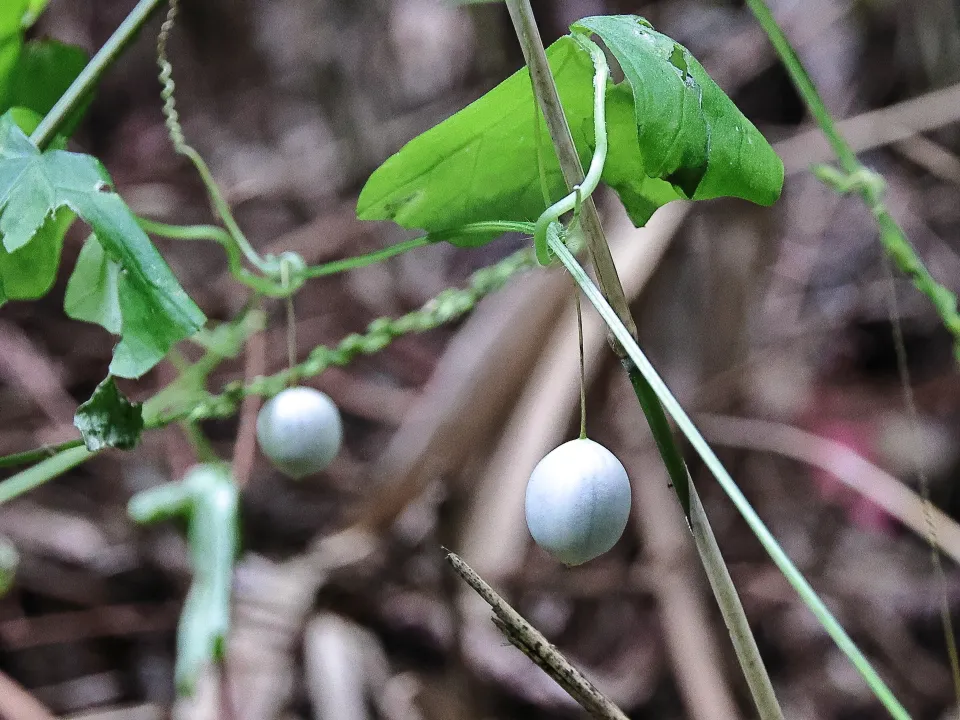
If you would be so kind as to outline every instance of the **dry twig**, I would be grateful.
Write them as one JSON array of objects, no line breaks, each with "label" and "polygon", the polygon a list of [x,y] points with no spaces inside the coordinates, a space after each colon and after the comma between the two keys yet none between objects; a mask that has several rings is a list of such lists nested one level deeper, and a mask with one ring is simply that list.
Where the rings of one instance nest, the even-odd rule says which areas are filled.
[{"label": "dry twig", "polygon": [[511,643],[524,653],[594,717],[610,720],[627,720],[626,715],[608,699],[541,634],[507,603],[468,565],[456,554],[448,551],[446,558],[456,573],[484,599],[494,611],[493,622]]}]

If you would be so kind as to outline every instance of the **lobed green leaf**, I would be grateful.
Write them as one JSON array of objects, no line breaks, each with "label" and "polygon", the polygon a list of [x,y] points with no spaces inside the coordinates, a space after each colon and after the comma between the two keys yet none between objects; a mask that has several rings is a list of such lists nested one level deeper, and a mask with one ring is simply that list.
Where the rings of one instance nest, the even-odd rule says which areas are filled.
[{"label": "lobed green leaf", "polygon": [[[109,372],[118,377],[139,377],[161,360],[172,345],[197,331],[206,319],[185,292],[121,198],[113,191],[108,173],[94,157],[58,150],[40,152],[8,114],[0,118],[0,229],[5,250],[12,255],[34,242],[45,243],[41,230],[49,217],[65,207],[85,220],[94,232],[103,253],[89,252],[78,275],[68,287],[67,311],[77,310],[80,318],[99,322],[112,332],[117,332],[116,310],[119,306],[121,340],[114,352]],[[91,304],[91,296],[98,296],[103,304],[99,312]],[[117,270],[101,267],[110,262],[117,263]]]}]

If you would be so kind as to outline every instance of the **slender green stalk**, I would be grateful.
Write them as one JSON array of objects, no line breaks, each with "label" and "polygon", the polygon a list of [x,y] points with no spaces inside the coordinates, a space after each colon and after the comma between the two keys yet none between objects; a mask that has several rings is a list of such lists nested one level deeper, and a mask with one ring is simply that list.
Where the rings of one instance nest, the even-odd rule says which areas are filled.
[{"label": "slender green stalk", "polygon": [[766,527],[710,447],[604,298],[576,260],[555,234],[550,236],[550,247],[568,270],[624,348],[659,400],[695,449],[739,511],[772,559],[841,650],[845,653],[892,716],[898,720],[909,720],[909,715],[786,554]]},{"label": "slender green stalk", "polygon": [[524,222],[491,221],[473,223],[448,231],[433,233],[405,241],[362,255],[334,261],[321,265],[308,267],[303,273],[306,278],[317,278],[375,264],[408,251],[457,237],[475,235],[486,235],[493,233],[515,232],[528,234],[533,231],[534,224]]},{"label": "slender green stalk", "polygon": [[574,286],[575,309],[577,321],[578,339],[578,353],[580,376],[579,374],[580,396],[580,439],[587,439],[586,383],[585,361],[584,354],[584,345],[582,313],[579,290]]},{"label": "slender green stalk", "polygon": [[[691,518],[689,498],[692,486],[684,463],[667,424],[663,409],[654,396],[651,402],[644,378],[631,372],[631,380],[640,390],[637,394],[661,452],[663,460],[691,523],[695,520],[697,548],[727,625],[756,706],[763,720],[782,720],[782,713],[737,593],[719,551],[707,518],[703,513]],[[583,181],[583,172],[546,56],[529,0],[507,0],[507,5],[527,62],[535,96],[544,115],[565,180],[572,190]],[[588,197],[580,208],[579,216],[603,295],[614,309],[622,327],[628,328],[628,336],[636,339],[637,331],[593,201]],[[559,244],[559,224],[547,224],[547,235],[553,243]],[[612,338],[611,345],[625,363],[629,358],[621,343]],[[597,141],[606,136],[606,128],[601,124],[597,129]],[[595,117],[603,118],[603,111],[595,109]],[[701,542],[707,536],[711,542]]]},{"label": "slender green stalk", "polygon": [[442,231],[436,231],[430,234],[436,241],[453,239],[465,236],[474,235],[482,236],[492,234],[502,234],[508,232],[513,232],[527,234],[533,234],[535,227],[534,223],[519,221],[482,221]]},{"label": "slender green stalk", "polygon": [[437,241],[428,235],[397,243],[382,249],[359,256],[344,259],[309,268],[305,272],[305,276],[311,278],[322,277],[375,264],[387,259],[414,249],[435,243]]},{"label": "slender green stalk", "polygon": [[818,176],[839,192],[857,192],[870,210],[880,230],[880,240],[886,252],[900,270],[909,276],[918,290],[928,297],[954,340],[955,359],[960,363],[960,317],[956,295],[934,279],[911,244],[903,230],[889,212],[883,201],[884,183],[878,175],[861,164],[852,149],[841,134],[808,73],[764,0],[746,0],[748,5],[782,60],[795,85],[837,156],[845,177],[829,177],[829,172],[818,172]]},{"label": "slender green stalk", "polygon": [[239,248],[229,233],[221,227],[212,225],[193,225],[183,226],[164,223],[137,217],[138,223],[146,232],[161,237],[186,241],[212,241],[221,245],[226,252],[229,271],[235,279],[259,293],[269,297],[283,297],[289,294],[289,290],[271,279],[251,272],[243,267],[241,253]]},{"label": "slender green stalk", "polygon": [[834,121],[808,73],[803,66],[796,52],[770,11],[764,0],[745,0],[747,4],[765,32],[782,60],[795,85],[837,156],[842,167],[848,172],[854,172],[861,166],[854,153],[837,129]]},{"label": "slender green stalk", "polygon": [[33,463],[49,458],[63,451],[84,445],[83,439],[78,439],[67,441],[58,445],[46,446],[18,453],[16,453],[0,457],[0,468],[11,467]]},{"label": "slender green stalk", "polygon": [[31,136],[31,140],[41,149],[49,144],[64,121],[86,98],[93,90],[103,74],[123,51],[150,17],[166,0],[141,0],[130,13],[77,77],[49,112],[45,116]]},{"label": "slender green stalk", "polygon": [[[460,236],[481,235],[510,232],[532,234],[535,223],[503,221],[474,223],[451,230],[430,234],[398,243],[369,253],[304,268],[300,273],[302,278],[318,278],[375,264],[405,252]],[[291,287],[296,288],[297,284],[279,282],[251,273],[243,267],[240,251],[226,230],[216,225],[175,225],[138,217],[138,223],[146,232],[161,237],[185,241],[212,241],[221,245],[227,254],[228,268],[234,277],[254,290],[269,297],[288,297],[291,293]]]},{"label": "slender green stalk", "polygon": [[66,472],[94,456],[96,453],[91,452],[81,445],[64,450],[9,478],[0,482],[0,505],[25,493]]}]

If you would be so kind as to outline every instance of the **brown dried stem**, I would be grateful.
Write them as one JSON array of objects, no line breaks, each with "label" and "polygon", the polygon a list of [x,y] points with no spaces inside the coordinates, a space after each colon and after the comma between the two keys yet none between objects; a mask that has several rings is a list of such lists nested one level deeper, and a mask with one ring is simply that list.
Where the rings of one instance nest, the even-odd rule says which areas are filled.
[{"label": "brown dried stem", "polygon": [[460,557],[451,551],[445,557],[456,573],[488,603],[494,612],[493,621],[510,643],[519,649],[544,671],[566,692],[594,717],[609,720],[627,720],[627,716],[611,701],[606,697],[539,632],[518,613]]}]

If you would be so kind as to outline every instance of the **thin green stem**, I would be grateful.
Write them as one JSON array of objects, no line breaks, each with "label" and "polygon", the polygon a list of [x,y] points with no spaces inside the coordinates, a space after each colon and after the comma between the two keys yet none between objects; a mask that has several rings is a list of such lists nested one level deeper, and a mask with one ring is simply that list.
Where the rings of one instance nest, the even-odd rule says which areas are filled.
[{"label": "thin green stem", "polygon": [[689,521],[691,509],[690,499],[692,485],[690,481],[686,464],[674,439],[673,433],[663,409],[653,389],[634,363],[629,358],[623,362],[636,395],[650,427],[652,435],[685,515]]},{"label": "thin green stem", "polygon": [[[291,386],[297,382],[296,376],[292,373],[296,364],[297,350],[297,343],[296,322],[294,301],[291,293],[285,300],[286,330],[286,337],[288,368],[291,372]],[[281,275],[283,286],[288,287],[290,282],[289,271],[289,263],[284,262],[281,267]]]},{"label": "thin green stem", "polygon": [[764,0],[746,0],[748,5],[782,60],[796,87],[837,156],[841,168],[846,176],[848,187],[842,190],[836,182],[831,182],[822,172],[817,175],[837,190],[843,192],[856,191],[871,211],[880,230],[880,240],[886,252],[901,272],[909,276],[918,290],[928,297],[954,340],[955,359],[960,363],[960,317],[956,295],[934,279],[902,229],[889,212],[883,201],[884,189],[882,179],[862,164],[841,134],[817,89],[792,46]]},{"label": "thin green stem", "polygon": [[[879,229],[880,240],[888,259],[912,280],[915,287],[928,298],[953,338],[955,361],[960,364],[960,316],[956,295],[938,282],[930,273],[903,230],[890,213],[883,200],[885,189],[883,179],[861,163],[838,129],[810,76],[764,0],[747,0],[748,5],[779,54],[795,85],[837,156],[843,173],[827,168],[814,169],[817,176],[838,193],[857,192],[871,212]],[[936,540],[931,523],[928,537],[934,574],[941,594],[941,621],[947,647],[956,698],[960,704],[960,663]],[[905,405],[912,422],[916,425],[916,415],[892,274],[889,283],[888,302]],[[931,504],[927,480],[921,471],[919,476],[925,511],[929,520]],[[884,263],[888,273],[890,264]]]},{"label": "thin green stem", "polygon": [[435,241],[448,241],[462,236],[477,235],[482,236],[497,233],[502,234],[508,232],[513,232],[525,234],[533,234],[535,227],[534,223],[519,221],[484,221],[469,224],[448,230],[436,231],[428,235]]},{"label": "thin green stem", "polygon": [[429,235],[426,235],[397,243],[381,249],[362,255],[343,259],[316,266],[308,267],[304,274],[308,278],[317,278],[372,265],[405,252],[435,243],[437,240]]},{"label": "thin green stem", "polygon": [[209,168],[206,163],[196,150],[188,145],[179,149],[180,154],[186,156],[194,165],[206,188],[214,210],[226,227],[233,241],[246,258],[249,263],[268,276],[274,275],[274,269],[272,265],[258,254],[242,231]]},{"label": "thin green stem", "polygon": [[263,276],[252,273],[243,266],[241,254],[231,235],[221,227],[210,225],[196,225],[182,226],[163,223],[138,217],[138,225],[147,232],[156,236],[185,241],[212,241],[221,245],[226,252],[229,271],[235,279],[259,293],[269,297],[284,297],[288,292],[281,284]]},{"label": "thin green stem", "polygon": [[580,439],[587,439],[586,381],[582,313],[580,298],[580,294],[578,288],[574,287],[575,308],[577,320],[578,338],[578,352],[580,375]]},{"label": "thin green stem", "polygon": [[608,143],[605,119],[605,96],[609,70],[605,57],[601,49],[585,36],[576,35],[575,39],[590,55],[595,68],[594,83],[594,127],[596,148],[587,174],[582,182],[575,185],[572,192],[546,209],[537,220],[534,232],[534,242],[538,260],[543,265],[549,264],[550,258],[547,242],[547,229],[550,224],[558,221],[563,214],[580,208],[582,202],[590,196],[599,184],[606,158]]},{"label": "thin green stem", "polygon": [[821,128],[843,167],[848,172],[853,172],[861,166],[855,154],[843,138],[836,126],[832,116],[795,51],[764,0],[745,0],[747,4],[765,32],[782,60],[796,87],[800,93],[817,123]]},{"label": "thin green stem", "polygon": [[[412,250],[460,236],[481,235],[510,232],[533,234],[534,223],[515,221],[492,221],[474,223],[458,228],[411,239],[362,255],[346,258],[315,266],[308,266],[299,273],[302,278],[310,279],[323,277],[371,265]],[[175,225],[138,217],[138,225],[147,232],[156,236],[185,241],[211,241],[220,244],[227,254],[228,268],[234,277],[257,292],[269,297],[287,297],[298,286],[291,282],[286,287],[282,281],[276,281],[251,273],[242,266],[241,256],[229,233],[221,227],[213,225]]]},{"label": "thin green stem", "polygon": [[11,467],[33,463],[46,459],[66,450],[84,445],[83,440],[79,438],[55,445],[45,446],[27,451],[12,454],[0,457],[0,468]]},{"label": "thin green stem", "polygon": [[206,189],[214,211],[224,224],[233,242],[251,264],[268,277],[276,276],[278,268],[259,255],[250,243],[235,219],[227,201],[223,196],[208,166],[199,153],[187,143],[179,118],[174,96],[175,86],[172,76],[173,69],[167,54],[168,41],[178,15],[179,5],[178,0],[170,0],[167,16],[162,25],[157,42],[157,62],[160,69],[159,77],[162,87],[161,96],[164,102],[163,111],[168,132],[176,152],[188,158],[197,170]]},{"label": "thin green stem", "polygon": [[670,391],[613,310],[573,256],[556,236],[550,236],[551,248],[568,270],[619,341],[662,405],[666,409],[727,494],[772,559],[841,650],[845,653],[892,716],[898,720],[909,720],[909,715],[826,606],[776,541],[691,420]]},{"label": "thin green stem", "polygon": [[184,433],[199,462],[204,463],[222,462],[222,459],[218,457],[212,445],[197,422],[185,422],[181,424]]},{"label": "thin green stem", "polygon": [[31,135],[31,139],[41,150],[51,142],[59,128],[70,114],[82,103],[93,90],[104,73],[123,51],[150,17],[166,0],[140,0],[116,30],[85,67],[50,111],[46,115]]},{"label": "thin green stem", "polygon": [[9,478],[0,482],[0,505],[36,488],[50,480],[66,472],[94,456],[96,453],[88,451],[83,445],[68,448]]}]

